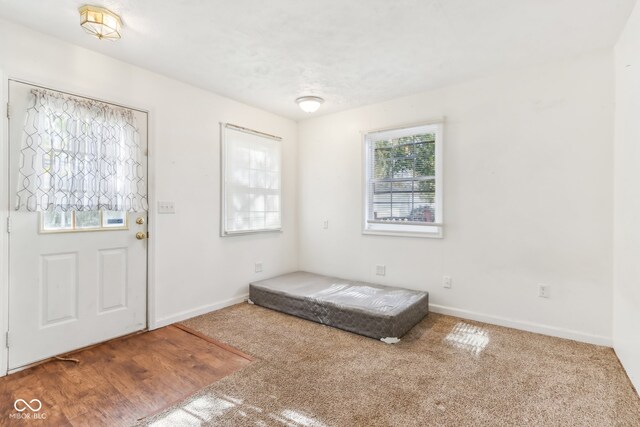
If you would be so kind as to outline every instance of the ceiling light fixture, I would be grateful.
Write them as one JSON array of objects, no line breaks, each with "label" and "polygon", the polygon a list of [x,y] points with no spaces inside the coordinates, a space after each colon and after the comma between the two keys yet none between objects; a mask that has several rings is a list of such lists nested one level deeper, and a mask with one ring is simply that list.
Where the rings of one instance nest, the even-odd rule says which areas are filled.
[{"label": "ceiling light fixture", "polygon": [[100,39],[116,40],[121,38],[121,31],[122,23],[120,17],[107,9],[94,6],[86,5],[79,8],[80,16],[80,24],[86,32]]},{"label": "ceiling light fixture", "polygon": [[325,100],[321,98],[316,96],[304,96],[296,99],[295,103],[296,102],[302,110],[308,113],[312,113],[318,110],[324,101]]}]

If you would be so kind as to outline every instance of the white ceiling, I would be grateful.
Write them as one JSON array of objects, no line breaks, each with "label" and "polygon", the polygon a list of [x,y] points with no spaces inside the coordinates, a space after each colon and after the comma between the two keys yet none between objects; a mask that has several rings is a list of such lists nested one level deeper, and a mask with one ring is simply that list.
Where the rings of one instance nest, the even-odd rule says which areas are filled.
[{"label": "white ceiling", "polygon": [[91,4],[104,6],[121,15],[124,25],[122,41],[100,41],[85,34],[79,26],[78,7],[86,2],[79,0],[0,0],[0,16],[62,39],[270,111],[295,119],[310,117],[294,104],[295,97],[312,94],[327,99],[317,115],[394,98],[480,76],[493,71],[545,62],[613,45],[633,7],[635,0],[261,0],[86,0]]}]

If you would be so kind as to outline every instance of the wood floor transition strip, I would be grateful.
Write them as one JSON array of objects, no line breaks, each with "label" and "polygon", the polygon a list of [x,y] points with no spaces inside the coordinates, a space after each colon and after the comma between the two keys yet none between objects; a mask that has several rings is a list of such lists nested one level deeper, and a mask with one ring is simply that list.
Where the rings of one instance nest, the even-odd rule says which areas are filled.
[{"label": "wood floor transition strip", "polygon": [[233,347],[199,332],[183,324],[177,323],[172,326],[174,326],[181,329],[186,332],[187,332],[207,341],[220,347],[228,351],[246,359],[249,361],[254,361],[255,358]]}]

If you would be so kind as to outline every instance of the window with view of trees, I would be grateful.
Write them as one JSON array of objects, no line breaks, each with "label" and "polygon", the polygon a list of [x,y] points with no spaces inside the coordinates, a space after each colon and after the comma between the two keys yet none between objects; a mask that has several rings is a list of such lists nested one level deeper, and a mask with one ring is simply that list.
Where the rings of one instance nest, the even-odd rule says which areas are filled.
[{"label": "window with view of trees", "polygon": [[370,133],[365,136],[366,192],[365,232],[387,232],[441,234],[442,225],[441,152],[440,147],[442,142],[441,124],[434,124]]}]

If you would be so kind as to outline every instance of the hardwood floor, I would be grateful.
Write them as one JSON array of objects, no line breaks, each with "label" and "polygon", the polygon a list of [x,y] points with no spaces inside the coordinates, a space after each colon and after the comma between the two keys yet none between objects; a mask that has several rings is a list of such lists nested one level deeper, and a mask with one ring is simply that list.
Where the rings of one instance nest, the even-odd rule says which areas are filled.
[{"label": "hardwood floor", "polygon": [[[235,349],[205,337],[179,325],[172,326],[111,341],[68,355],[81,363],[51,361],[19,372],[0,379],[0,425],[28,425],[24,421],[16,418],[29,416],[28,421],[41,425],[72,426],[123,426],[130,425],[140,418],[153,414],[250,363],[252,358]],[[27,408],[21,413],[13,407],[17,399],[24,399],[28,404],[34,399],[39,399],[43,407],[34,413],[21,402],[17,403],[18,409]],[[31,407],[37,407],[37,402],[32,402]]]}]

